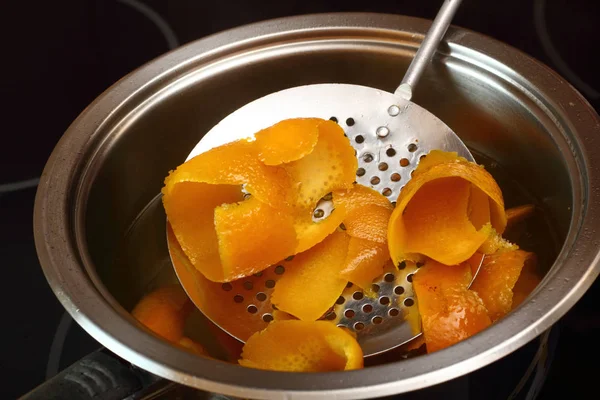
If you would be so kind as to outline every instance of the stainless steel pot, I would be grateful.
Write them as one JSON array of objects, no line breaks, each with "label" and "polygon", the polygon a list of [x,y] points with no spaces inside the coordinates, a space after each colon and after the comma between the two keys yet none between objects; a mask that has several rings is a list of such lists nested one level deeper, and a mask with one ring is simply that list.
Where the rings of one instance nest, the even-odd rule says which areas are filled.
[{"label": "stainless steel pot", "polygon": [[34,223],[37,251],[49,283],[63,305],[81,326],[108,349],[137,365],[167,379],[210,391],[243,397],[264,398],[312,397],[365,398],[415,390],[460,376],[495,361],[527,343],[557,321],[583,294],[597,276],[600,243],[596,230],[600,221],[600,155],[597,149],[600,132],[600,119],[581,95],[554,72],[524,54],[490,38],[458,28],[450,28],[446,42],[425,75],[414,100],[441,118],[474,150],[491,158],[529,189],[550,216],[561,250],[542,282],[525,303],[497,324],[464,342],[434,354],[343,373],[296,374],[255,370],[192,355],[162,341],[139,326],[127,311],[144,292],[173,278],[164,240],[164,216],[156,199],[167,172],[182,162],[201,135],[232,110],[267,93],[297,85],[326,82],[354,83],[392,91],[406,68],[430,22],[402,16],[366,14],[332,14],[289,18],[246,26],[193,42],[153,61],[118,82],[81,113],[57,145],[45,168],[36,198]]}]

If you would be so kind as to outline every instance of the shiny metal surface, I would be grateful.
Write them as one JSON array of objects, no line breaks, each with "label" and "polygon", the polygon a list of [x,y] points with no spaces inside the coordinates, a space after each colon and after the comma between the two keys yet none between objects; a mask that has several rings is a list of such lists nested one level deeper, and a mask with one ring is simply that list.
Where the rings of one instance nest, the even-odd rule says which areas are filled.
[{"label": "shiny metal surface", "polygon": [[[356,174],[356,181],[381,193],[395,202],[401,189],[410,179],[421,158],[434,149],[456,152],[470,161],[475,159],[455,133],[440,120],[423,108],[397,95],[364,86],[344,84],[315,84],[286,89],[258,99],[242,107],[226,117],[207,133],[189,155],[188,160],[212,148],[237,140],[252,137],[257,132],[285,119],[313,117],[336,120],[344,130],[356,152],[359,167]],[[398,297],[394,292],[395,287],[384,281],[385,273],[372,282],[381,289],[378,297],[369,297],[353,290],[342,295],[345,299],[346,308],[325,317],[357,333],[357,338],[366,356],[374,355],[397,347],[411,340],[420,332],[418,323],[412,323],[417,330],[411,327],[411,322],[402,318],[403,312],[415,303],[411,298],[405,306],[405,297],[412,296],[412,285],[410,281],[401,282],[403,293]],[[196,292],[203,290],[194,282],[203,278],[198,276],[192,280],[179,279],[186,291],[197,307],[216,324],[241,341],[241,336],[237,334],[240,324],[252,325],[269,316],[268,312],[244,313],[245,320],[236,320],[235,326],[222,319],[227,317],[220,314],[213,316],[206,308],[206,296]],[[270,292],[263,292],[263,286],[255,284],[254,280],[265,280],[263,276],[246,279],[254,287],[243,297],[254,298],[260,293],[264,293],[266,300],[247,304],[252,309],[270,310]],[[320,220],[327,218],[333,210],[333,205],[330,201],[320,201],[315,210],[323,210]],[[267,272],[274,283],[278,281],[278,275]],[[359,303],[352,298],[361,295]],[[185,274],[200,272],[185,270]],[[410,321],[419,320],[416,315]],[[346,319],[345,315],[357,316]]]},{"label": "shiny metal surface", "polygon": [[[40,182],[35,205],[34,228],[37,251],[47,279],[60,301],[79,324],[106,347],[145,369],[182,384],[244,398],[370,398],[414,390],[452,379],[488,364],[517,349],[547,329],[577,301],[598,275],[600,207],[600,155],[597,149],[600,119],[586,101],[557,74],[525,55],[492,39],[451,26],[442,47],[421,79],[413,100],[440,118],[463,139],[472,151],[489,156],[528,189],[549,216],[561,249],[541,284],[521,306],[495,325],[464,342],[433,354],[342,373],[295,374],[255,370],[192,355],[151,335],[133,320],[127,311],[153,285],[157,284],[168,253],[164,241],[165,213],[150,220],[142,237],[149,238],[132,250],[126,244],[126,233],[136,217],[159,192],[167,172],[182,162],[204,133],[238,107],[267,94],[295,86],[337,81],[392,91],[399,68],[405,70],[429,25],[428,21],[398,16],[366,14],[343,14],[298,17],[246,26],[193,42],[164,56],[125,77],[97,99],[71,125],[51,155]],[[119,258],[125,247],[128,257]]]},{"label": "shiny metal surface", "polygon": [[431,61],[451,22],[462,0],[445,0],[440,9],[427,33],[407,70],[401,83],[394,93],[410,101],[420,78]]}]

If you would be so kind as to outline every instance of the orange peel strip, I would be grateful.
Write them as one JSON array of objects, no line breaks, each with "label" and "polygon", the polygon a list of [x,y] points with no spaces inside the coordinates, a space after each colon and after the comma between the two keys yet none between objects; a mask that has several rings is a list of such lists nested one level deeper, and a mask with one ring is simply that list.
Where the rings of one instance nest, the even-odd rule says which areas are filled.
[{"label": "orange peel strip", "polygon": [[468,263],[452,266],[446,266],[429,259],[424,266],[413,276],[413,288],[416,294],[419,312],[422,320],[422,326],[428,353],[434,352],[450,346],[475,334],[489,326],[491,322],[483,302],[477,293],[466,289],[472,278],[471,267]]},{"label": "orange peel strip", "polygon": [[316,222],[312,221],[313,209],[305,209],[297,213],[294,220],[294,227],[296,231],[298,243],[294,253],[289,254],[295,254],[303,252],[311,248],[316,244],[321,242],[338,228],[346,216],[346,211],[343,205],[336,205],[336,207],[328,217],[320,221]]},{"label": "orange peel strip", "polygon": [[[505,230],[506,218],[501,190],[491,175],[477,164],[464,161],[453,153],[447,153],[432,151],[418,166],[413,177],[402,190],[397,201],[397,205],[392,214],[388,228],[388,240],[390,253],[395,264],[404,260],[419,261],[426,256],[447,265],[456,265],[468,259],[490,238],[498,236]],[[489,220],[485,222],[488,206],[482,203],[482,193],[487,195],[489,204]],[[477,230],[469,214],[481,228]]]},{"label": "orange peel strip", "polygon": [[412,177],[414,177],[426,172],[432,167],[440,164],[451,163],[464,163],[468,162],[465,158],[460,156],[455,152],[449,152],[437,150],[431,150],[426,156],[421,158],[418,165],[417,169],[413,172]]},{"label": "orange peel strip", "polygon": [[512,309],[514,309],[520,305],[538,285],[541,281],[541,276],[536,272],[537,262],[537,257],[533,257],[526,262],[517,281],[513,289]]},{"label": "orange peel strip", "polygon": [[375,190],[360,184],[354,184],[350,190],[338,190],[333,192],[333,200],[336,207],[343,206],[349,213],[368,205],[376,205],[387,209],[392,210],[393,206],[387,197],[384,196]]},{"label": "orange peel strip", "polygon": [[284,165],[283,167],[288,172],[292,182],[298,183],[296,205],[302,208],[313,208],[322,197],[336,189],[350,189],[355,179],[355,175],[358,164],[352,147],[342,128],[332,121],[323,121],[318,125],[319,135],[317,143],[312,152],[300,159]]},{"label": "orange peel strip", "polygon": [[346,233],[351,237],[342,277],[355,284],[361,288],[368,291],[371,287],[372,280],[382,273],[384,265],[389,258],[389,253],[387,249],[387,227],[393,208],[389,200],[377,191],[362,185],[356,184],[349,190],[342,190],[333,192],[333,201],[336,209],[342,209],[346,214],[343,219],[343,223],[346,229]]},{"label": "orange peel strip", "polygon": [[234,202],[242,200],[241,187],[236,185],[212,185],[204,183],[183,182],[169,187],[169,195],[163,196],[163,203],[171,225],[182,248],[189,259],[205,276],[214,281],[223,281],[225,277],[221,263],[218,248],[218,240],[214,225],[214,208],[222,204]]},{"label": "orange peel strip", "polygon": [[355,237],[351,237],[349,243],[348,253],[346,257],[345,266],[340,275],[346,280],[351,282],[364,290],[370,290],[373,279],[381,275],[385,264],[389,259],[389,254],[387,249],[387,245]]},{"label": "orange peel strip", "polygon": [[387,228],[389,220],[393,210],[393,206],[389,200],[380,193],[372,189],[356,183],[350,190],[341,190],[333,192],[333,201],[336,209],[341,208],[345,214],[343,221],[346,231],[350,236],[379,243],[387,243]]},{"label": "orange peel strip", "polygon": [[285,272],[275,286],[271,301],[277,308],[304,321],[314,321],[322,317],[325,312],[332,306],[345,288],[347,281],[340,276],[348,249],[349,237],[345,232],[336,231],[323,241],[305,252],[296,255],[285,267]]},{"label": "orange peel strip", "polygon": [[290,320],[272,322],[266,329],[253,335],[245,344],[239,364],[246,367],[268,370],[299,372],[323,372],[359,369],[363,367],[363,353],[355,338],[347,331],[327,321],[309,321]]},{"label": "orange peel strip", "polygon": [[[405,213],[396,220],[390,221],[390,227],[394,221],[397,229],[392,231],[389,236],[390,246],[394,251],[392,257],[397,257],[399,261],[404,258],[414,261],[419,260],[418,253],[447,265],[453,265],[461,263],[471,256],[486,240],[490,234],[489,228],[478,232],[468,218],[467,213],[470,183],[458,177],[449,177],[425,183],[415,195],[405,209]],[[398,255],[398,245],[402,247]],[[403,252],[407,257],[402,257]]]},{"label": "orange peel strip", "polygon": [[535,258],[534,254],[520,250],[514,250],[488,255],[484,258],[482,266],[470,289],[478,293],[479,297],[483,300],[492,321],[496,321],[508,313],[511,309],[513,301],[513,289],[517,281],[526,262]]},{"label": "orange peel strip", "polygon": [[219,250],[224,276],[224,281],[228,282],[260,272],[275,263],[294,253],[297,243],[292,217],[286,213],[270,207],[253,196],[241,203],[225,204],[216,208],[214,212],[215,217],[214,221],[219,245]]},{"label": "orange peel strip", "polygon": [[255,141],[258,151],[258,158],[266,165],[278,165],[298,160],[312,152],[319,138],[319,131],[318,126],[323,120],[312,118],[299,118],[284,120],[255,134]]},{"label": "orange peel strip", "polygon": [[184,182],[191,182],[228,185],[241,185],[246,184],[246,189],[261,201],[275,208],[289,208],[291,180],[283,168],[268,166],[259,161],[255,143],[244,140],[239,140],[209,150],[200,154],[181,165],[166,178],[162,194],[167,198],[171,196],[173,188],[178,184]]},{"label": "orange peel strip", "polygon": [[388,225],[392,212],[391,208],[383,207],[373,204],[369,204],[362,207],[351,210],[343,221],[347,234],[353,237],[371,241],[380,244],[387,245],[387,231]]}]

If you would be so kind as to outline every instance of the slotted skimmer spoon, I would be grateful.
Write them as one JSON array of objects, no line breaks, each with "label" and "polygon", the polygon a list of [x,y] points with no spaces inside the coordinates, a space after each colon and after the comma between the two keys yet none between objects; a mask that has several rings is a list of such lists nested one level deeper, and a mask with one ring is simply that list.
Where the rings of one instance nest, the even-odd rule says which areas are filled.
[{"label": "slotted skimmer spoon", "polygon": [[[247,137],[284,119],[306,117],[312,117],[335,120],[343,127],[352,145],[356,149],[359,165],[356,176],[356,182],[380,191],[392,201],[396,200],[401,189],[410,178],[420,159],[430,151],[436,149],[455,152],[471,161],[475,161],[466,146],[452,130],[430,112],[410,101],[415,87],[434,54],[462,0],[445,0],[428,33],[423,41],[399,87],[392,93],[369,87],[347,84],[316,84],[286,89],[255,100],[230,114],[208,132],[188,156],[188,160],[214,147]],[[402,345],[420,334],[420,323],[411,283],[417,266],[401,265],[397,268],[391,265],[372,283],[376,296],[369,296],[349,285],[329,312],[323,318],[355,331],[365,356],[375,355]],[[175,268],[181,282],[191,299],[206,316],[234,337],[240,338],[238,327],[243,323],[265,325],[273,319],[270,295],[278,279],[285,271],[285,261],[257,275],[243,280],[222,285],[222,289],[231,295],[233,302],[248,309],[243,320],[236,320],[235,324],[223,320],[224,315],[211,315],[206,298],[189,279],[182,279],[181,267]],[[316,208],[324,211],[319,218],[327,218],[331,210],[331,201],[322,200]]]}]

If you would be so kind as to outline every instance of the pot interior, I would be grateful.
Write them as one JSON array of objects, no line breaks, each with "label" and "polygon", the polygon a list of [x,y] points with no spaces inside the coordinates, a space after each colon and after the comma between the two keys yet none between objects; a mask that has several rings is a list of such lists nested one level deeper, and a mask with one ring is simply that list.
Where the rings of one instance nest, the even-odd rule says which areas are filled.
[{"label": "pot interior", "polygon": [[[394,91],[418,46],[411,34],[398,32],[378,35],[356,31],[352,42],[316,36],[313,41],[290,38],[276,43],[278,48],[267,45],[232,56],[226,52],[219,58],[206,61],[200,57],[153,80],[120,105],[100,128],[84,174],[86,181],[80,192],[85,199],[85,240],[93,265],[88,272],[104,286],[115,306],[130,310],[145,293],[164,284],[177,282],[168,255],[165,237],[165,217],[159,193],[167,173],[183,162],[193,147],[212,126],[229,113],[248,102],[269,93],[294,86],[316,83],[350,83]],[[499,182],[504,192],[507,207],[534,202],[540,210],[527,223],[525,231],[514,232],[514,239],[523,249],[537,252],[542,274],[550,269],[568,232],[571,220],[572,188],[569,171],[556,141],[561,134],[542,104],[524,93],[490,58],[453,44],[436,56],[419,84],[414,101],[434,113],[459,135]],[[207,328],[208,322],[198,313],[192,319],[189,333],[216,354],[220,352]],[[339,32],[340,39],[349,32]]]}]

